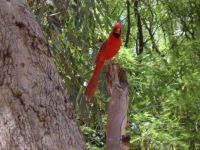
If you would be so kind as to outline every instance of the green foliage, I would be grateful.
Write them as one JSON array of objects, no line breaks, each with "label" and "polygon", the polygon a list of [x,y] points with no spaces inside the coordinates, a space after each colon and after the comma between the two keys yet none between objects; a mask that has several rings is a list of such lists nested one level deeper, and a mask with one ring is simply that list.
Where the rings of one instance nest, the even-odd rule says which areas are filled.
[{"label": "green foliage", "polygon": [[[141,0],[139,4],[139,11],[141,16],[142,22],[145,46],[144,51],[140,56],[136,56],[135,49],[135,44],[137,39],[136,30],[136,22],[133,9],[133,3],[131,3],[131,26],[130,39],[128,48],[122,47],[116,59],[119,64],[125,68],[128,76],[129,88],[129,105],[128,120],[136,125],[137,129],[130,129],[126,132],[131,135],[131,143],[132,149],[148,149],[157,150],[186,149],[196,150],[200,149],[200,91],[200,39],[200,2],[195,0],[182,0],[178,1],[170,0],[148,0],[150,1]],[[106,116],[108,101],[108,97],[105,88],[105,73],[103,73],[99,88],[95,97],[90,102],[86,101],[83,95],[84,87],[84,83],[89,77],[92,70],[92,64],[95,60],[95,56],[101,43],[106,37],[115,21],[122,15],[126,17],[126,5],[125,1],[97,0],[78,1],[74,0],[70,1],[66,1],[54,0],[53,6],[44,2],[37,3],[29,2],[38,18],[43,26],[46,36],[49,41],[54,59],[58,70],[63,79],[68,94],[74,105],[80,127],[85,137],[88,149],[95,150],[105,148],[105,137],[104,128],[106,124]],[[123,27],[123,41],[125,41],[127,26],[126,18]]]},{"label": "green foliage", "polygon": [[91,128],[85,126],[81,126],[81,130],[87,138],[86,139],[86,145],[88,149],[95,150],[99,150],[104,149],[105,141],[104,132],[99,130],[95,130]]}]

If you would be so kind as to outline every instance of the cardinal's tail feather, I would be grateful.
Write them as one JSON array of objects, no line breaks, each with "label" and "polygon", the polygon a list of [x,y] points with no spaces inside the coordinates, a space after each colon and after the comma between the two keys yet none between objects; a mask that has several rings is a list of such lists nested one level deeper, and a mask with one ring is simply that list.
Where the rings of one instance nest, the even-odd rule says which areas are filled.
[{"label": "cardinal's tail feather", "polygon": [[85,91],[85,94],[86,98],[90,98],[93,97],[98,86],[98,83],[101,73],[103,67],[104,61],[101,61],[97,62],[94,70],[93,73],[92,77],[90,79]]}]

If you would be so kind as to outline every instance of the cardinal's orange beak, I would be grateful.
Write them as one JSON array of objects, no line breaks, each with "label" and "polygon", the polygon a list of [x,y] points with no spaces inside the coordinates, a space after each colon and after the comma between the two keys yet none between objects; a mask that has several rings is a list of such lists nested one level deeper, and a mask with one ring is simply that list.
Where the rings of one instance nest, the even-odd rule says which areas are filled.
[{"label": "cardinal's orange beak", "polygon": [[120,35],[121,33],[121,29],[120,28],[116,28],[114,32],[114,34],[116,34]]}]

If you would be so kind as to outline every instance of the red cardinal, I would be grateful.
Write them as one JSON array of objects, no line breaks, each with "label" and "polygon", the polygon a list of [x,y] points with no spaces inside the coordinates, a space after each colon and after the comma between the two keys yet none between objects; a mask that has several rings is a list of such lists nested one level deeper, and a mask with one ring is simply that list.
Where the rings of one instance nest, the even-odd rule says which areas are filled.
[{"label": "red cardinal", "polygon": [[100,77],[101,72],[104,64],[105,60],[111,59],[119,50],[121,46],[121,23],[118,21],[117,21],[114,26],[114,27],[112,31],[109,35],[108,39],[105,41],[101,47],[96,59],[96,65],[94,70],[93,73],[92,77],[91,77],[87,87],[85,91],[85,94],[86,98],[90,98],[94,96],[96,89],[98,85],[98,81]]}]

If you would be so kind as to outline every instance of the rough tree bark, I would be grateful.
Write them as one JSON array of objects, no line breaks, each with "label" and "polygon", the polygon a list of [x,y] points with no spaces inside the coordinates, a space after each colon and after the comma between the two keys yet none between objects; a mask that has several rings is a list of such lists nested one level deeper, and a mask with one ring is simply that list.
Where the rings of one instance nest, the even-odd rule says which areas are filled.
[{"label": "rough tree bark", "polygon": [[84,141],[74,120],[72,107],[66,95],[62,81],[57,72],[51,56],[49,50],[47,42],[43,36],[42,31],[32,14],[30,9],[24,0],[0,0],[0,150],[19,150],[17,149],[35,150],[39,149],[42,150],[48,149],[49,150],[80,150],[85,149]]}]

